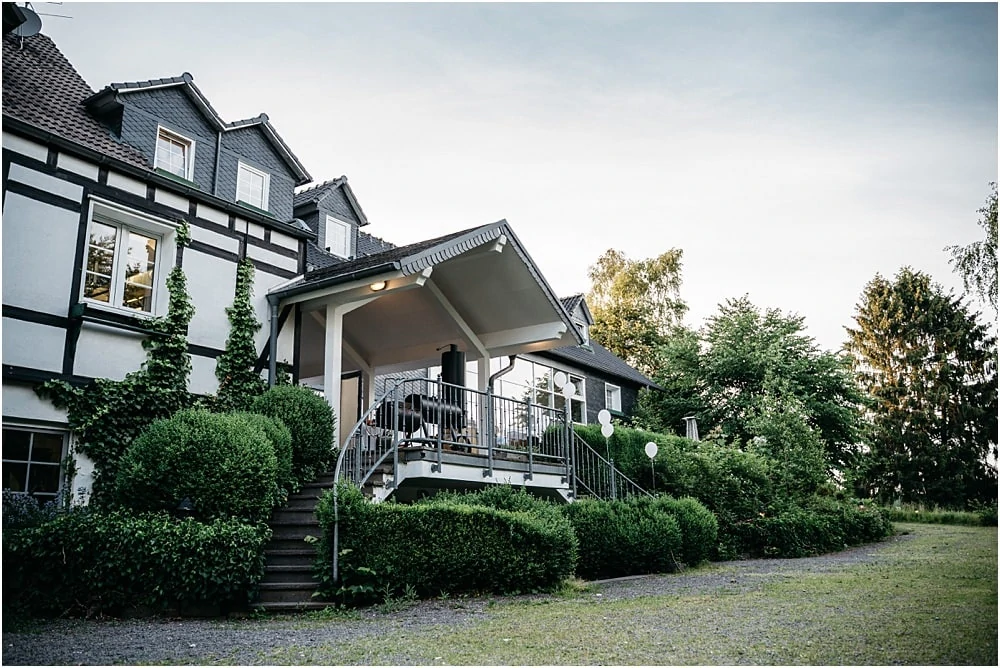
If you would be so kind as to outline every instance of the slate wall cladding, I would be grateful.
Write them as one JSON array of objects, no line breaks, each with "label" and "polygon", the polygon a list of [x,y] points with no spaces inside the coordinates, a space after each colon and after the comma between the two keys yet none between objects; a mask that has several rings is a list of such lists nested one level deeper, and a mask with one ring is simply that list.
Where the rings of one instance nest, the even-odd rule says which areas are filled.
[{"label": "slate wall cladding", "polygon": [[325,216],[330,215],[337,219],[351,224],[351,255],[360,256],[361,254],[357,249],[357,237],[359,221],[341,188],[337,188],[328,194],[319,204],[319,215],[318,244],[320,248],[327,248]]},{"label": "slate wall cladding", "polygon": [[121,133],[122,140],[140,149],[148,158],[150,164],[154,164],[158,124],[195,141],[195,161],[192,181],[203,191],[211,193],[216,145],[216,133],[189,99],[179,88],[167,88],[124,94],[120,98],[124,103]]},{"label": "slate wall cladding", "polygon": [[292,218],[294,181],[294,177],[283,161],[272,148],[259,127],[251,126],[244,129],[228,131],[223,134],[219,186],[216,194],[223,199],[236,201],[238,164],[240,160],[249,165],[266,172],[270,175],[268,210],[271,215],[281,220],[288,220]]}]

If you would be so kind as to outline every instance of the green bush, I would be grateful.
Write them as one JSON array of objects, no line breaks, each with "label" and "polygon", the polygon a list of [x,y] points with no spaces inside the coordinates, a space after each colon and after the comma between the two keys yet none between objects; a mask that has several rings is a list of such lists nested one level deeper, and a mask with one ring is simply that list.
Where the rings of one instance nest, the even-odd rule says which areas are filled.
[{"label": "green bush", "polygon": [[715,552],[718,536],[718,522],[714,514],[699,501],[691,497],[685,497],[680,499],[665,496],[657,498],[653,503],[654,506],[669,513],[677,520],[682,536],[682,559],[685,564],[694,566],[710,559]]},{"label": "green bush", "polygon": [[374,504],[365,500],[357,489],[343,483],[339,486],[340,512],[339,538],[341,582],[333,584],[331,574],[331,553],[334,512],[332,492],[321,499],[316,512],[324,531],[318,546],[317,573],[323,595],[349,598],[356,602],[370,601],[375,593],[396,595],[410,590],[423,597],[451,594],[485,593],[512,594],[552,589],[572,573],[576,542],[570,523],[526,511],[511,511],[462,503],[450,497],[408,505],[392,503]]},{"label": "green bush", "polygon": [[98,511],[80,508],[57,515],[47,522],[3,533],[4,610],[39,615],[94,614],[117,614],[133,608],[148,608],[154,611],[176,611],[192,605],[244,606],[252,600],[264,571],[263,547],[271,535],[267,525],[249,525],[228,518],[205,524],[192,519],[177,520],[164,513],[134,515],[127,511]]},{"label": "green bush", "polygon": [[298,486],[292,471],[293,466],[292,457],[292,442],[290,430],[278,419],[257,413],[241,412],[235,414],[262,430],[267,436],[275,452],[277,467],[277,485],[287,493],[295,492]]},{"label": "green bush", "polygon": [[233,414],[214,414],[199,410],[186,410],[152,424],[126,450],[119,463],[115,489],[117,504],[140,511],[175,510],[184,499],[190,500],[197,518],[205,520],[233,517],[254,521],[266,519],[282,498],[277,483],[277,459],[274,448],[265,432],[243,417]]},{"label": "green bush", "polygon": [[579,557],[576,570],[578,576],[587,579],[600,579],[639,574],[672,572],[678,568],[682,552],[682,536],[678,521],[668,512],[645,499],[622,501],[604,501],[584,499],[562,507],[563,511],[571,523],[579,544]]},{"label": "green bush", "polygon": [[271,388],[255,399],[252,408],[253,412],[280,419],[291,432],[293,471],[298,481],[306,483],[328,468],[334,457],[333,435],[335,418],[332,409],[324,399],[308,388],[294,385],[279,385]]}]

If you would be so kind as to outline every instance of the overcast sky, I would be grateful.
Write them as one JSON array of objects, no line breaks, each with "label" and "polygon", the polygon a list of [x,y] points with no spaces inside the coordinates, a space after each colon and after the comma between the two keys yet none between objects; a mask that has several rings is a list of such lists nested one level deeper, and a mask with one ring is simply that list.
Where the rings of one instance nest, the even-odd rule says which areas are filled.
[{"label": "overcast sky", "polygon": [[824,349],[839,349],[865,282],[909,264],[948,287],[961,288],[942,247],[981,239],[977,212],[997,175],[998,83],[997,4],[402,4],[34,4],[35,10],[74,18],[43,17],[43,28],[95,91],[109,83],[175,76],[187,70],[226,122],[265,113],[317,182],[346,174],[370,221],[367,231],[399,245],[506,218],[559,296],[588,290],[587,268],[609,247],[641,259],[677,246],[684,251],[682,296],[690,306],[688,324],[699,327],[724,299],[748,294],[755,304],[804,315],[809,332]]}]

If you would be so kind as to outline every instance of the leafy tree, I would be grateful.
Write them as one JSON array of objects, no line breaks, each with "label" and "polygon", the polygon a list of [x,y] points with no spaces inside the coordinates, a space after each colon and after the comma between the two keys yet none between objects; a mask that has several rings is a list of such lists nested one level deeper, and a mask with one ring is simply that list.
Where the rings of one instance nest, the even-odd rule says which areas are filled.
[{"label": "leafy tree", "polygon": [[672,249],[656,257],[640,260],[631,260],[619,251],[610,249],[601,256],[588,272],[592,286],[586,300],[595,321],[590,333],[596,340],[630,364],[641,370],[648,372],[654,368],[654,352],[663,342],[672,327],[679,324],[687,308],[679,295],[681,280],[681,249]]},{"label": "leafy tree", "polygon": [[978,223],[985,231],[987,239],[971,243],[965,247],[955,245],[946,247],[952,256],[950,261],[954,269],[962,276],[966,292],[974,291],[983,301],[989,303],[996,311],[997,305],[998,263],[997,258],[998,236],[997,226],[998,220],[997,182],[990,182],[991,191],[984,206],[979,211],[981,217]]},{"label": "leafy tree", "polygon": [[653,377],[662,390],[651,390],[645,389],[640,392],[633,422],[640,428],[661,433],[684,434],[683,418],[694,415],[700,417],[705,405],[701,395],[703,385],[700,352],[700,340],[697,331],[678,326],[672,329],[671,333],[655,351]]},{"label": "leafy tree", "polygon": [[261,329],[261,323],[257,320],[251,300],[254,274],[253,264],[247,258],[238,264],[234,302],[226,311],[231,327],[224,353],[217,359],[216,376],[220,382],[214,406],[221,411],[247,411],[255,399],[265,391],[265,383],[255,368],[257,356],[255,333]]},{"label": "leafy tree", "polygon": [[996,462],[997,422],[996,341],[960,299],[946,293],[925,274],[905,266],[891,282],[879,275],[866,285],[855,313],[856,329],[848,328],[848,350],[853,354],[860,383],[870,399],[871,449],[864,457],[857,484],[864,492],[885,501],[896,499],[954,507],[996,498]]},{"label": "leafy tree", "polygon": [[[737,442],[746,443],[767,441],[772,455],[780,459],[790,456],[788,448],[795,447],[817,450],[829,468],[842,470],[850,466],[860,436],[858,406],[862,397],[852,377],[848,359],[819,349],[812,338],[805,334],[804,318],[797,315],[786,315],[775,309],[760,310],[744,297],[720,305],[719,313],[709,318],[703,331],[704,351],[701,357],[703,412],[708,427]],[[817,453],[813,452],[805,458],[815,462]]]}]

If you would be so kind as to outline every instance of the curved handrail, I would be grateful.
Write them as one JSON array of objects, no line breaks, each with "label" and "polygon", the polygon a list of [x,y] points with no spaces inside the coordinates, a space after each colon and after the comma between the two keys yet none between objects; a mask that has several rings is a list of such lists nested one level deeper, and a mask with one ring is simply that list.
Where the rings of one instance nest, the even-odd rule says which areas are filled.
[{"label": "curved handrail", "polygon": [[[593,448],[574,429],[573,434],[574,445],[582,449],[586,457],[597,462],[609,476],[607,481],[612,492],[611,497],[626,498],[630,496],[645,496],[653,498],[652,494],[633,481],[612,465],[610,461],[604,457]],[[587,471],[586,463],[581,456],[575,463],[574,482],[586,489],[588,493],[599,498],[605,498],[595,480],[584,480],[581,471]]]}]

